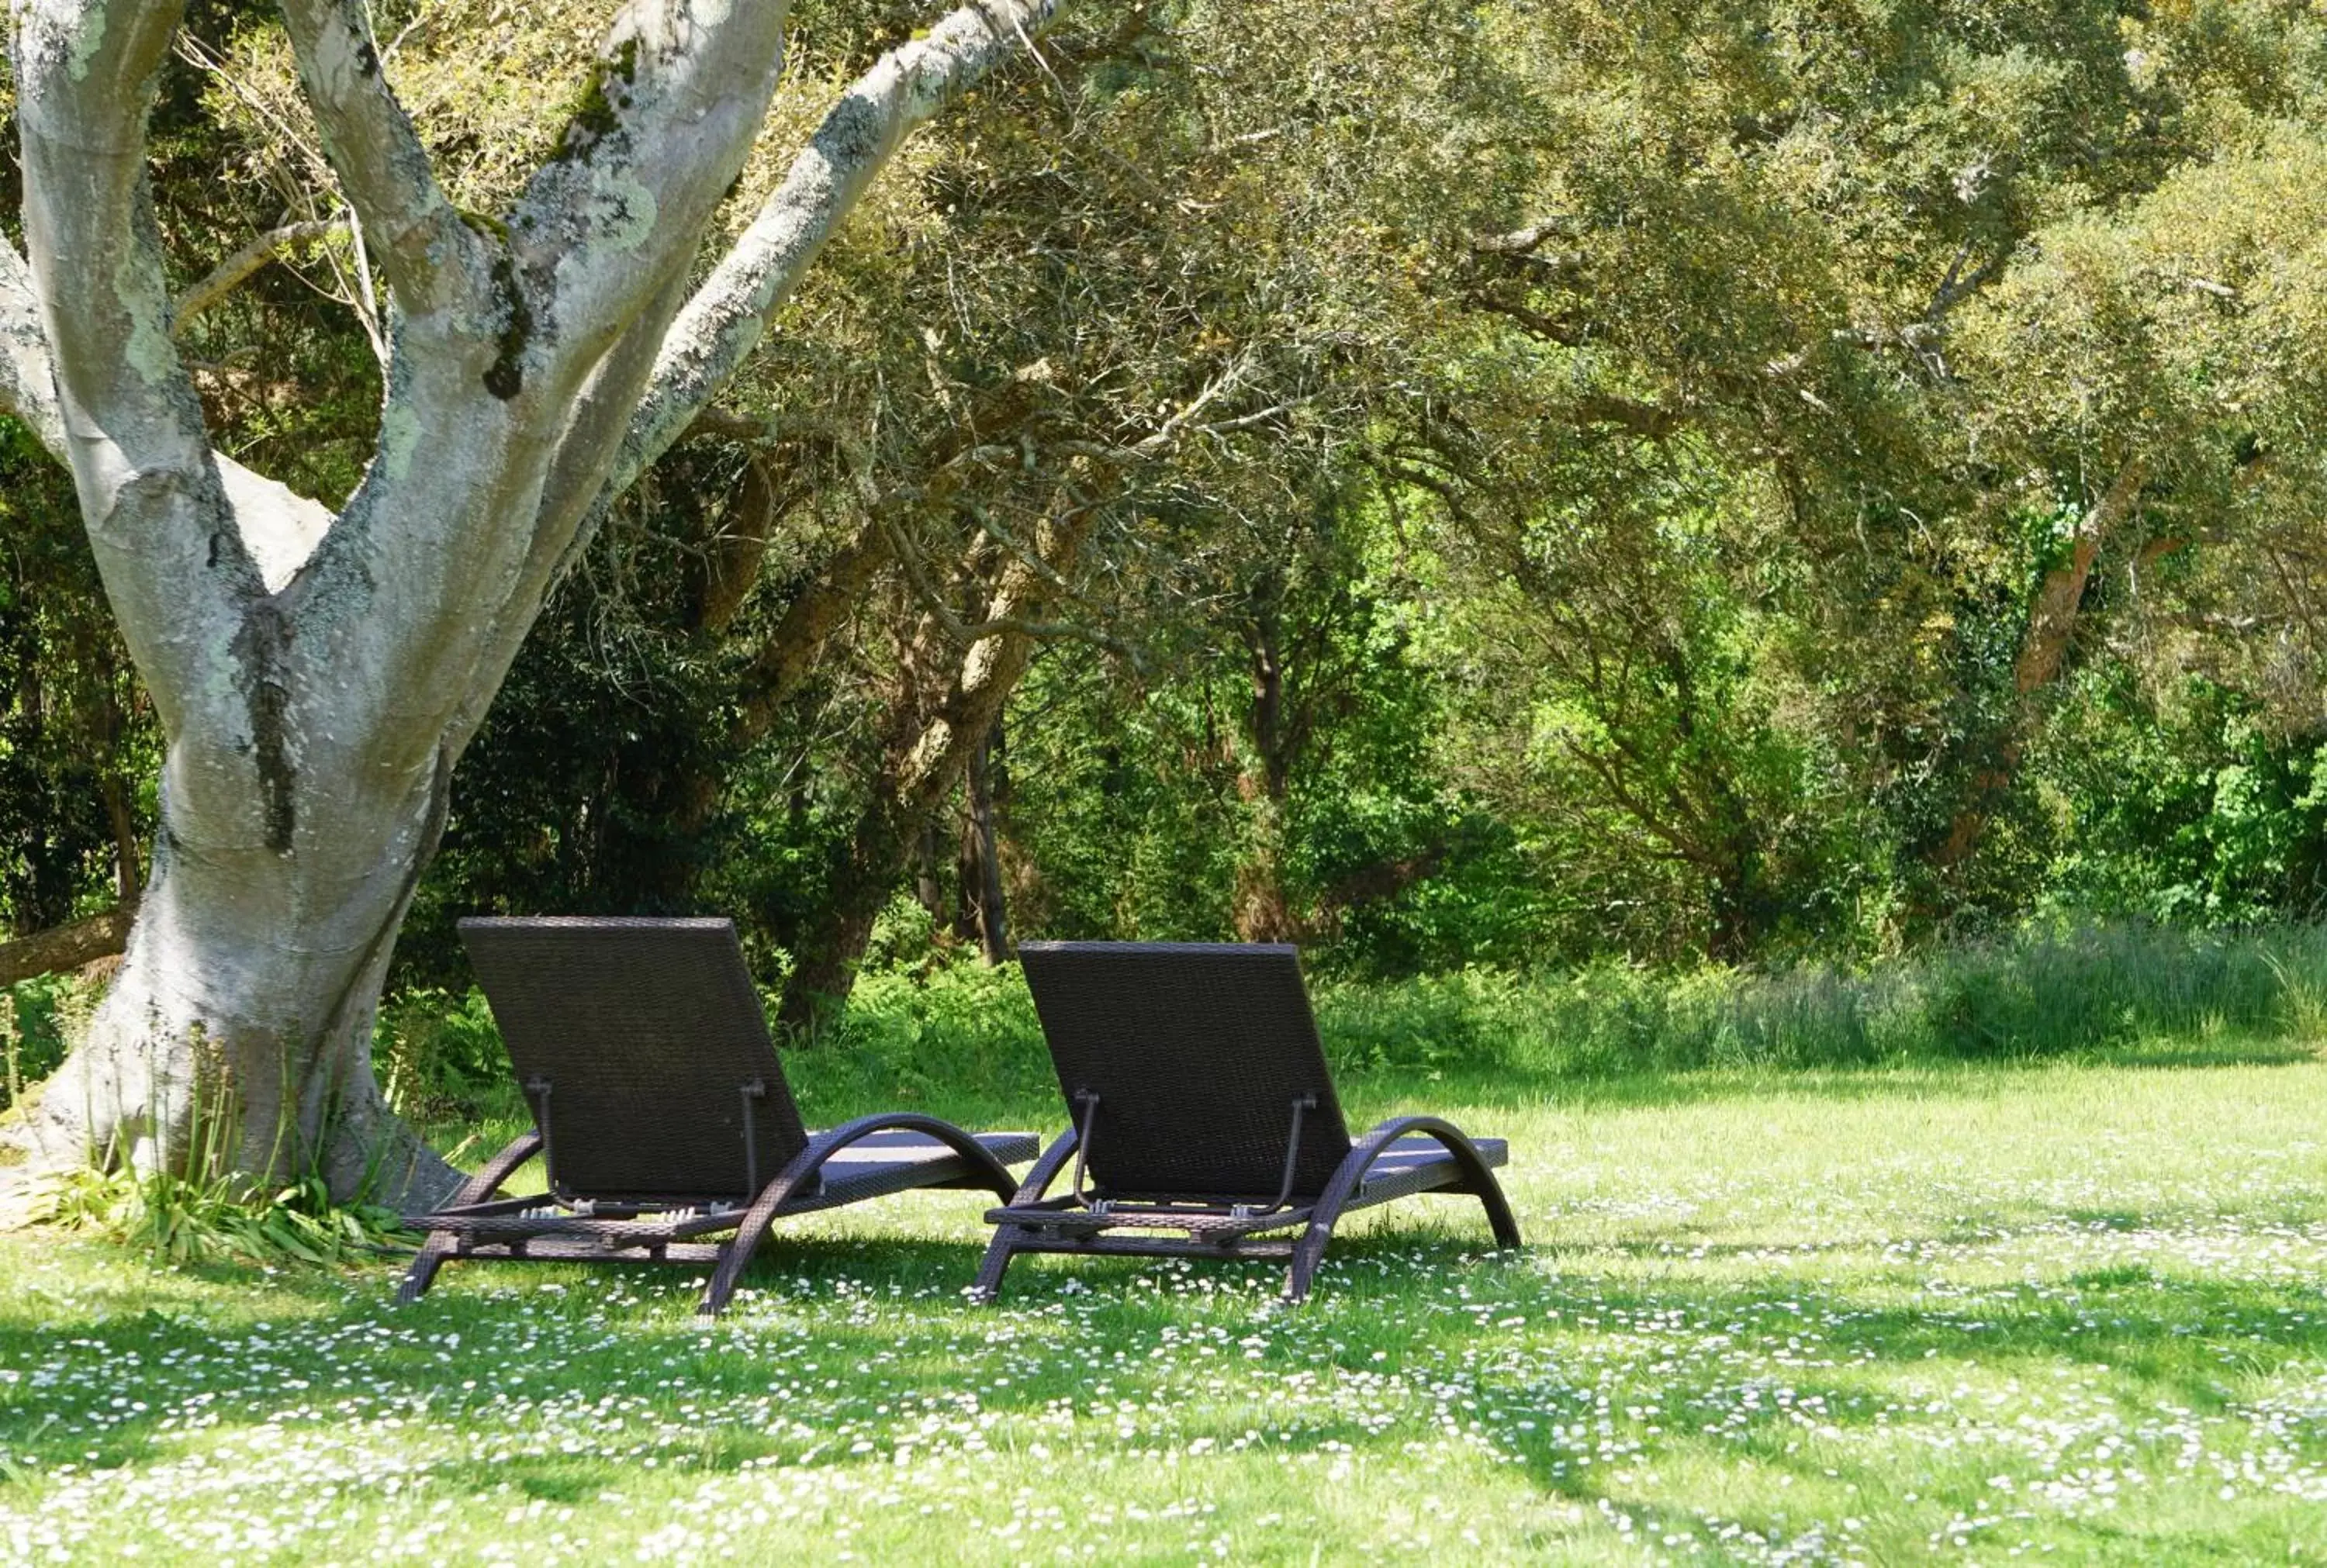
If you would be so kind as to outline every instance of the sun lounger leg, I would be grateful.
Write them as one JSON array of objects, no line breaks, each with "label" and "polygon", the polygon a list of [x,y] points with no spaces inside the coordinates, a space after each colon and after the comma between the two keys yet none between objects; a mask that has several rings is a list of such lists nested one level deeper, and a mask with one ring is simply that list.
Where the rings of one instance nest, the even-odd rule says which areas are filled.
[{"label": "sun lounger leg", "polygon": [[453,1250],[454,1240],[448,1233],[432,1232],[424,1241],[399,1285],[395,1300],[397,1305],[407,1305],[415,1302],[430,1289],[444,1260]]},{"label": "sun lounger leg", "polygon": [[1463,1134],[1448,1123],[1434,1116],[1407,1116],[1384,1122],[1356,1144],[1337,1171],[1317,1205],[1309,1226],[1295,1246],[1288,1271],[1285,1299],[1294,1305],[1305,1300],[1336,1224],[1375,1161],[1394,1143],[1411,1134],[1426,1134],[1451,1152],[1464,1179],[1447,1190],[1472,1192],[1481,1199],[1499,1246],[1517,1247],[1522,1245],[1519,1228],[1492,1171]]},{"label": "sun lounger leg", "polygon": [[[972,1301],[989,1304],[997,1299],[1001,1280],[1024,1234],[1024,1227],[1005,1223],[998,1227],[970,1292]],[[1014,1206],[1040,1201],[1075,1151],[1077,1134],[1070,1129],[1045,1150],[1008,1201]]]},{"label": "sun lounger leg", "polygon": [[734,1234],[722,1246],[718,1262],[696,1311],[699,1320],[714,1319],[723,1313],[758,1247],[771,1228],[777,1211],[796,1183],[789,1171],[767,1187],[748,1210]]},{"label": "sun lounger leg", "polygon": [[1482,1166],[1476,1192],[1487,1214],[1498,1246],[1506,1249],[1519,1249],[1524,1246],[1519,1227],[1499,1181],[1491,1171]]},{"label": "sun lounger leg", "polygon": [[970,1299],[979,1304],[990,1304],[997,1301],[1002,1278],[1016,1251],[1023,1231],[1019,1226],[1006,1224],[999,1226],[983,1257],[980,1268],[971,1289]]},{"label": "sun lounger leg", "polygon": [[[514,1140],[459,1189],[451,1202],[455,1206],[488,1201],[515,1171],[539,1151],[541,1142],[537,1133],[528,1133]],[[455,1249],[456,1240],[450,1233],[438,1231],[428,1234],[403,1279],[396,1299],[398,1305],[416,1302],[431,1286],[443,1262]]]}]

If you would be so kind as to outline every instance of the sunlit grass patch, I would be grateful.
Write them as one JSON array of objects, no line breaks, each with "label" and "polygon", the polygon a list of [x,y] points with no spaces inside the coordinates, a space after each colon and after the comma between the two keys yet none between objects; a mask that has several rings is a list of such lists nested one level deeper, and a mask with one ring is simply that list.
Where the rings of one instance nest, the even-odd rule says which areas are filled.
[{"label": "sunlit grass patch", "polygon": [[[1304,1310],[1284,1311],[1268,1265],[1029,1258],[993,1311],[962,1300],[984,1232],[976,1194],[923,1193],[784,1228],[725,1321],[696,1330],[688,1271],[457,1264],[418,1308],[390,1309],[388,1271],[147,1270],[92,1245],[0,1240],[0,1561],[171,1562],[773,1560],[1296,1563],[1425,1553],[1476,1561],[1801,1563],[2284,1561],[2327,1545],[2327,1066],[2225,1053],[2211,1065],[1949,1065],[1808,1072],[1748,1068],[1593,1086],[1377,1070],[1345,1085],[1354,1120],[1428,1103],[1514,1143],[1511,1186],[1531,1246],[1494,1255],[1473,1206],[1437,1199],[1361,1217]],[[1033,1099],[996,1108],[1023,1125],[1046,1119]]]}]

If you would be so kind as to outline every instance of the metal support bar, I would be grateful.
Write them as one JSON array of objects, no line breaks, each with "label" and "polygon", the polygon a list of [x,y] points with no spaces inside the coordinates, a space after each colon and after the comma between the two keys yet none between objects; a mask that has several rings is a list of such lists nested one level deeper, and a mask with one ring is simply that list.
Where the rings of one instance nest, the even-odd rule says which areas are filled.
[{"label": "metal support bar", "polygon": [[1077,1132],[1076,1162],[1070,1192],[1076,1202],[1099,1211],[1102,1206],[1089,1201],[1084,1190],[1087,1159],[1100,1097],[1095,1091],[1078,1090],[1072,1099],[1084,1109]]},{"label": "metal support bar", "polygon": [[1291,1120],[1286,1153],[1280,1189],[1275,1199],[1265,1209],[1246,1205],[1232,1205],[1231,1213],[1240,1218],[1254,1218],[1280,1211],[1288,1206],[1294,1184],[1302,1133],[1305,1114],[1317,1108],[1318,1101],[1314,1095],[1303,1095],[1291,1102]]},{"label": "metal support bar", "polygon": [[765,1097],[766,1087],[763,1079],[754,1078],[741,1086],[743,1134],[746,1176],[744,1190],[746,1202],[757,1197],[761,1186],[756,1149],[755,1103]]},{"label": "metal support bar", "polygon": [[552,1082],[547,1076],[537,1075],[527,1079],[523,1086],[534,1113],[541,1140],[541,1152],[547,1190],[554,1194],[559,1190],[555,1160],[550,1103]]}]

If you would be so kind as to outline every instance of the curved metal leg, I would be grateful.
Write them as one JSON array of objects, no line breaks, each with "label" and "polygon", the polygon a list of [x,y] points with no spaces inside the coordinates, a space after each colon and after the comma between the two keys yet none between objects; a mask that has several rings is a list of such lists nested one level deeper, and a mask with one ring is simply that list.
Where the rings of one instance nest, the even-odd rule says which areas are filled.
[{"label": "curved metal leg", "polygon": [[[523,1134],[507,1145],[456,1191],[450,1207],[487,1201],[518,1169],[539,1152],[543,1143],[537,1131]],[[430,1288],[442,1264],[458,1244],[450,1233],[436,1230],[427,1236],[402,1281],[396,1298],[397,1305],[408,1304],[418,1300]]]},{"label": "curved metal leg", "polygon": [[[988,1305],[998,1298],[1000,1282],[1024,1233],[1024,1227],[1005,1222],[997,1227],[969,1293],[973,1302]],[[1071,1128],[1048,1147],[1031,1169],[1023,1183],[1006,1200],[1013,1205],[1039,1201],[1075,1150],[1078,1136]]]},{"label": "curved metal leg", "polygon": [[1370,1168],[1387,1150],[1405,1136],[1420,1132],[1435,1138],[1452,1153],[1464,1180],[1444,1190],[1466,1191],[1480,1197],[1499,1246],[1514,1248],[1523,1245],[1519,1229],[1498,1180],[1465,1134],[1450,1123],[1435,1116],[1420,1115],[1388,1119],[1356,1144],[1339,1167],[1316,1206],[1311,1222],[1294,1249],[1284,1297],[1290,1304],[1305,1300],[1334,1227]]},{"label": "curved metal leg", "polygon": [[715,1318],[724,1311],[750,1261],[787,1201],[805,1188],[834,1155],[875,1132],[898,1129],[917,1131],[939,1140],[969,1162],[975,1173],[1006,1203],[1017,1185],[1006,1167],[970,1134],[940,1119],[914,1113],[887,1113],[863,1117],[816,1136],[765,1189],[745,1211],[697,1305],[698,1319]]}]

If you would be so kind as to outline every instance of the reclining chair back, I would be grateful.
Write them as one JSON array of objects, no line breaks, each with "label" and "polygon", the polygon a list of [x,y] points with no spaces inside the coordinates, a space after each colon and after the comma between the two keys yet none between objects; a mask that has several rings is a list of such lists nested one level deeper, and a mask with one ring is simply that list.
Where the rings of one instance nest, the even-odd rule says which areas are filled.
[{"label": "reclining chair back", "polygon": [[1287,945],[1030,942],[1020,945],[1021,959],[1075,1125],[1092,1128],[1084,1150],[1093,1196],[1113,1199],[1266,1204],[1285,1192],[1295,1102],[1302,1102],[1297,1149],[1290,1167],[1289,1197],[1313,1199],[1322,1193],[1351,1146],[1322,1050],[1294,947]]},{"label": "reclining chair back", "polygon": [[680,919],[533,918],[462,919],[459,931],[489,999],[513,1067],[545,1139],[553,1190],[568,1199],[747,1201],[805,1146],[807,1140],[731,921],[722,919]]}]

